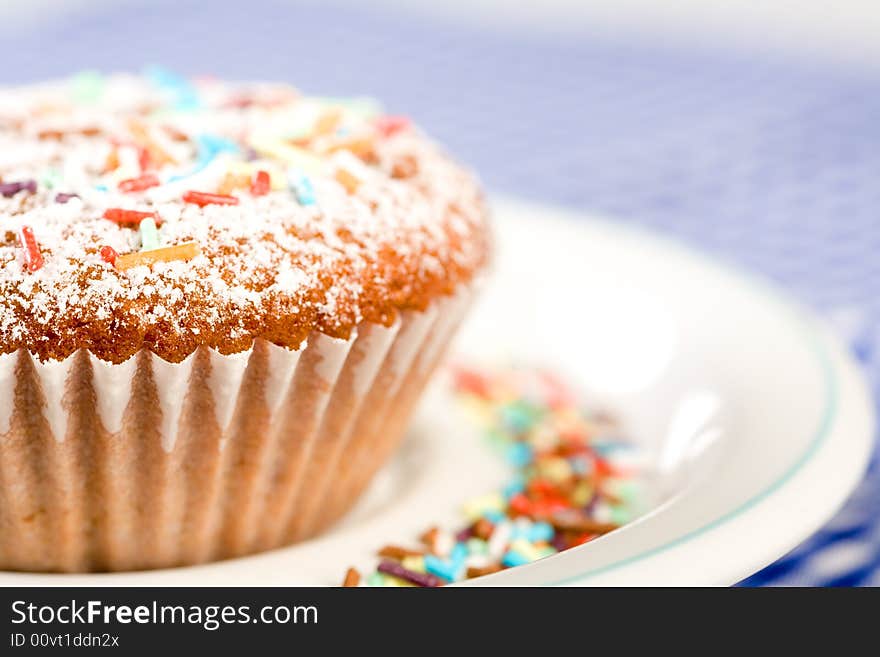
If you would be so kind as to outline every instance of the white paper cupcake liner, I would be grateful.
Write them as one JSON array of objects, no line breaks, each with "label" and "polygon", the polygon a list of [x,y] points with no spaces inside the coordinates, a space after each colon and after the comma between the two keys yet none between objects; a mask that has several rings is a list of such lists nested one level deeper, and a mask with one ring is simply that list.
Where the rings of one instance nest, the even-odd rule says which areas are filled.
[{"label": "white paper cupcake liner", "polygon": [[64,571],[128,570],[193,564],[273,548],[306,538],[327,527],[347,511],[398,443],[415,402],[467,308],[474,288],[468,287],[420,312],[404,312],[392,327],[363,323],[349,341],[314,333],[297,352],[258,339],[248,351],[226,356],[202,347],[178,364],[168,363],[146,350],[115,366],[81,350],[63,361],[40,362],[25,350],[0,356],[0,568],[10,570]]}]

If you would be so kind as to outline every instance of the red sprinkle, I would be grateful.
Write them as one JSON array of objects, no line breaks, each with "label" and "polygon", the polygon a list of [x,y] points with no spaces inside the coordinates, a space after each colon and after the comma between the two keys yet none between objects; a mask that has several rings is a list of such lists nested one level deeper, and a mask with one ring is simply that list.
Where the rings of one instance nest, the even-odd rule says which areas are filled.
[{"label": "red sprinkle", "polygon": [[145,174],[139,177],[123,180],[118,185],[119,190],[123,192],[136,192],[143,191],[150,188],[158,186],[160,183],[156,175],[152,174]]},{"label": "red sprinkle", "polygon": [[110,263],[111,265],[115,265],[118,254],[110,245],[106,245],[100,248],[100,255],[102,259],[106,262]]},{"label": "red sprinkle", "polygon": [[157,226],[162,223],[158,215],[154,212],[149,212],[130,210],[119,208],[109,208],[104,212],[103,217],[120,225],[129,226],[138,226],[143,219],[152,218],[155,220]]},{"label": "red sprinkle", "polygon": [[376,119],[375,124],[378,131],[385,137],[389,137],[396,133],[401,131],[410,125],[410,120],[404,116],[384,115]]},{"label": "red sprinkle", "polygon": [[218,194],[194,191],[190,190],[183,195],[183,202],[192,203],[202,207],[210,204],[229,205],[236,205],[240,202],[238,198],[230,195]]},{"label": "red sprinkle", "polygon": [[143,172],[147,170],[151,167],[152,163],[152,158],[150,152],[147,148],[142,147],[138,147],[138,159],[140,170]]},{"label": "red sprinkle", "polygon": [[265,195],[270,191],[271,185],[271,181],[269,173],[260,169],[256,173],[251,183],[250,190],[254,196],[260,196]]},{"label": "red sprinkle", "polygon": [[520,493],[517,493],[510,498],[508,502],[509,508],[512,514],[521,515],[530,515],[532,512],[532,504],[526,496]]},{"label": "red sprinkle", "polygon": [[35,272],[43,267],[44,261],[38,244],[32,231],[31,227],[25,225],[20,228],[20,239],[25,252],[25,260],[28,271]]},{"label": "red sprinkle", "polygon": [[458,390],[462,391],[466,391],[482,398],[489,398],[490,394],[489,384],[486,378],[475,372],[464,368],[459,368],[455,370],[455,385]]}]

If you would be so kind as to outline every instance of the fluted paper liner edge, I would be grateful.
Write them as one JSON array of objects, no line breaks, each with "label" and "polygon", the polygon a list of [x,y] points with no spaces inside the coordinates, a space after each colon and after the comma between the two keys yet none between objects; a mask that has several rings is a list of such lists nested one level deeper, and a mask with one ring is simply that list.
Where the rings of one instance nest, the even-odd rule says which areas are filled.
[{"label": "fluted paper liner edge", "polygon": [[248,351],[227,356],[202,347],[180,363],[170,364],[145,349],[122,364],[112,365],[82,350],[63,361],[41,362],[24,350],[0,356],[0,569],[69,572],[134,570],[195,564],[275,548],[312,536],[338,520],[351,506],[399,442],[415,402],[469,305],[475,286],[467,286],[422,312],[404,311],[392,327],[362,323],[349,341],[314,333],[296,352],[258,339]]}]

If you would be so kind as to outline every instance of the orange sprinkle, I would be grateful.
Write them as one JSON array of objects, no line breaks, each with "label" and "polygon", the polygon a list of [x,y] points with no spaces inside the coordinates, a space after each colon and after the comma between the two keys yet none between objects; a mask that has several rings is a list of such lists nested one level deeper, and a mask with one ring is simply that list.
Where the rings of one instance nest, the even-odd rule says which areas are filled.
[{"label": "orange sprinkle", "polygon": [[353,568],[349,568],[346,573],[342,586],[345,587],[356,587],[359,585],[361,577],[359,572]]},{"label": "orange sprinkle", "polygon": [[238,189],[243,189],[248,187],[251,181],[248,175],[244,174],[226,173],[218,188],[218,193],[222,195],[229,195],[234,191]]},{"label": "orange sprinkle", "polygon": [[119,167],[120,161],[119,163],[118,149],[114,147],[108,154],[103,168],[102,173],[109,173],[115,170]]},{"label": "orange sprinkle", "polygon": [[345,150],[350,152],[362,160],[367,162],[374,161],[376,157],[374,141],[369,138],[352,138],[334,143],[326,149],[326,152],[331,153]]},{"label": "orange sprinkle", "polygon": [[138,266],[151,266],[157,262],[168,262],[178,260],[190,260],[201,254],[200,246],[195,242],[188,242],[177,245],[117,256],[115,264],[116,268],[123,271]]},{"label": "orange sprinkle", "polygon": [[416,557],[424,555],[424,551],[418,550],[413,550],[395,545],[387,545],[379,550],[378,555],[381,557],[386,557],[401,560],[407,557]]},{"label": "orange sprinkle", "polygon": [[136,119],[129,121],[129,126],[132,136],[139,146],[149,151],[149,163],[153,166],[160,167],[166,164],[174,165],[178,164],[176,160],[163,149],[155,140],[151,135],[147,125]]},{"label": "orange sprinkle", "polygon": [[335,178],[346,190],[350,194],[354,194],[357,190],[361,182],[359,179],[345,169],[338,169],[335,174]]},{"label": "orange sprinkle", "polygon": [[342,118],[342,114],[341,110],[333,109],[322,114],[315,123],[314,130],[315,135],[327,135],[335,132]]}]

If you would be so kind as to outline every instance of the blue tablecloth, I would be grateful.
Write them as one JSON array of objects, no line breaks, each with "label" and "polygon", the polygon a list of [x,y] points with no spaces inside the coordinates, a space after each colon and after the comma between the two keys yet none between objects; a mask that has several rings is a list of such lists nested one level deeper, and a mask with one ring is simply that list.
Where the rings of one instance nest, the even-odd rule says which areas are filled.
[{"label": "blue tablecloth", "polygon": [[[24,82],[87,68],[139,70],[145,63],[161,64],[190,74],[209,73],[227,77],[286,79],[311,92],[333,95],[360,93],[377,95],[394,111],[411,115],[481,173],[490,190],[591,210],[671,234],[717,256],[767,274],[837,324],[867,369],[877,393],[880,383],[880,74],[787,59],[682,48],[673,49],[595,36],[551,37],[476,28],[452,21],[442,23],[404,14],[325,4],[304,6],[269,0],[202,2],[157,0],[70,14],[50,14],[23,27],[0,26],[0,82]],[[876,466],[843,511],[826,528],[793,553],[747,580],[745,584],[880,584],[880,469]]]}]

